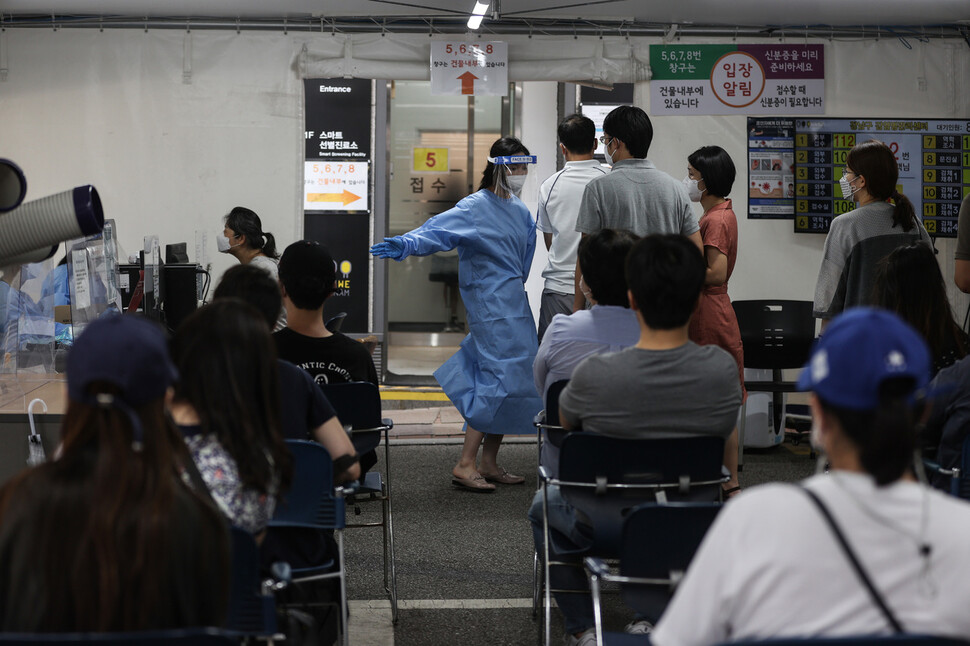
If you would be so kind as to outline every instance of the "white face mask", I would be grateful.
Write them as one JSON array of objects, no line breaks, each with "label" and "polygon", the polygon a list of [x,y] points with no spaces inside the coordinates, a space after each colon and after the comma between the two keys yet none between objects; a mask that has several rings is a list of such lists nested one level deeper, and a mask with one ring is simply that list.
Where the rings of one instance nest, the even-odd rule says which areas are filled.
[{"label": "white face mask", "polygon": [[848,199],[852,197],[855,193],[857,189],[851,185],[850,181],[844,175],[840,180],[840,186],[842,193],[844,199]]},{"label": "white face mask", "polygon": [[511,192],[518,196],[524,186],[527,176],[528,175],[508,175],[506,179]]},{"label": "white face mask", "polygon": [[229,253],[232,247],[239,245],[231,245],[228,237],[221,233],[216,235],[216,240],[218,251],[221,253]]},{"label": "white face mask", "polygon": [[698,202],[702,199],[703,191],[698,186],[698,181],[686,176],[683,181],[684,186],[687,191],[689,199],[693,202]]},{"label": "white face mask", "polygon": [[611,139],[608,143],[604,144],[604,152],[605,160],[607,165],[612,166],[614,163],[612,156],[609,150],[610,145],[613,143],[614,139]]},{"label": "white face mask", "polygon": [[823,452],[824,448],[822,444],[820,427],[819,422],[816,418],[813,417],[809,439],[811,447],[818,451]]}]

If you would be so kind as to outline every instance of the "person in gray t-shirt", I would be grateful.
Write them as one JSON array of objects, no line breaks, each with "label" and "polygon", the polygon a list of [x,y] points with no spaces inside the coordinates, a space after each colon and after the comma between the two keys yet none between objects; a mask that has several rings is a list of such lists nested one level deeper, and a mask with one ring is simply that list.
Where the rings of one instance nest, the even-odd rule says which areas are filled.
[{"label": "person in gray t-shirt", "polygon": [[[640,236],[655,234],[680,234],[688,237],[703,251],[698,219],[692,210],[682,182],[661,171],[646,158],[653,136],[653,129],[648,115],[640,108],[633,106],[619,106],[608,114],[603,123],[604,134],[599,140],[603,144],[607,163],[612,166],[611,172],[588,183],[583,194],[575,230],[585,236],[604,228],[630,231]],[[578,311],[585,306],[578,285],[580,273],[577,266],[573,310]]]},{"label": "person in gray t-shirt", "polygon": [[[641,334],[636,346],[611,354],[589,356],[578,365],[559,400],[561,424],[567,429],[588,431],[621,437],[668,437],[680,434],[711,434],[734,439],[725,443],[725,463],[732,472],[732,485],[736,485],[737,443],[733,431],[742,396],[733,357],[718,346],[698,346],[688,339],[688,324],[704,283],[706,264],[699,248],[689,239],[680,235],[650,235],[636,243],[627,256],[626,273],[631,308],[636,312]],[[551,568],[551,588],[572,592],[554,595],[563,617],[567,644],[589,644],[593,621],[590,597],[573,592],[586,590],[588,585],[581,568]],[[546,493],[549,526],[581,548],[589,535],[554,485]],[[543,494],[538,491],[529,512],[537,552],[543,552]],[[551,553],[550,558],[566,560],[568,555]],[[641,628],[636,621],[628,627],[632,632]]]}]

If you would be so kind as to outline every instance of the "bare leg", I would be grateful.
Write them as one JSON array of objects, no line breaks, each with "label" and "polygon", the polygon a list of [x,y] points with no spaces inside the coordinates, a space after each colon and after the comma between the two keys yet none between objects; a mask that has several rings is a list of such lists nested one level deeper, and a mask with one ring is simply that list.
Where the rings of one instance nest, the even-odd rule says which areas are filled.
[{"label": "bare leg", "polygon": [[723,463],[730,473],[730,481],[721,486],[726,490],[739,486],[738,473],[738,456],[739,448],[738,429],[735,427],[726,439],[724,451]]},{"label": "bare leg", "polygon": [[498,434],[486,434],[483,444],[482,455],[480,466],[480,472],[490,474],[496,474],[501,472],[497,464],[497,454],[504,437],[504,435]]},{"label": "bare leg", "polygon": [[459,462],[453,469],[453,475],[462,478],[473,478],[479,474],[476,464],[479,449],[485,436],[485,434],[478,431],[469,426],[466,430],[463,446]]}]

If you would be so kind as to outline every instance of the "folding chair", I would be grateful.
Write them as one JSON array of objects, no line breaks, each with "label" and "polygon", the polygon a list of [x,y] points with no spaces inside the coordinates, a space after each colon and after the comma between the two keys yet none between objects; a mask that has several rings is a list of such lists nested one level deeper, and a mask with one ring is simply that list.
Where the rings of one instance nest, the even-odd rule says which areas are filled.
[{"label": "folding chair", "polygon": [[334,408],[341,423],[350,429],[352,442],[358,455],[377,448],[383,435],[385,451],[385,466],[386,474],[383,481],[380,472],[370,471],[361,479],[355,492],[348,496],[348,501],[355,506],[355,512],[359,513],[358,503],[379,500],[382,504],[382,522],[348,523],[346,528],[383,527],[384,573],[384,586],[391,603],[392,623],[396,624],[398,616],[395,555],[393,529],[389,441],[389,431],[393,426],[393,421],[382,416],[379,388],[370,382],[349,382],[322,385],[323,391]]},{"label": "folding chair", "polygon": [[788,638],[761,640],[747,640],[725,643],[718,646],[775,646],[968,646],[969,642],[936,636],[903,634],[905,635],[881,635],[826,638],[824,637]]},{"label": "folding chair", "polygon": [[[594,556],[614,560],[620,557],[622,522],[631,509],[644,502],[665,503],[669,500],[719,502],[721,498],[721,484],[729,479],[722,470],[724,438],[709,436],[633,439],[612,437],[591,433],[569,433],[562,442],[558,478],[553,478],[544,467],[540,469],[540,486],[543,502],[543,558],[544,616],[539,628],[539,643],[548,644],[551,621],[551,597],[550,568],[555,567],[577,567],[575,563],[550,560],[550,553],[577,557]],[[548,486],[557,484],[563,497],[576,511],[577,517],[586,518],[591,529],[590,546],[577,550],[549,527]],[[554,592],[575,592],[567,589]]]},{"label": "folding chair", "polygon": [[656,623],[676,589],[701,541],[721,507],[719,503],[686,503],[650,504],[639,505],[629,514],[623,524],[619,574],[612,574],[605,560],[587,556],[585,562],[590,575],[597,643],[603,645],[626,643],[642,637],[647,644],[645,637],[615,633],[603,633],[601,608],[601,582],[619,583],[621,596],[626,604],[652,623]]},{"label": "folding chair", "polygon": [[137,644],[145,646],[165,646],[169,645],[190,646],[228,646],[240,643],[238,638],[215,628],[193,628],[191,629],[180,629],[114,633],[34,633],[30,634],[10,633],[0,634],[0,644],[8,646],[35,646],[39,644],[65,644],[82,643],[90,646],[107,645],[124,645]]},{"label": "folding chair", "polygon": [[275,639],[280,639],[284,636],[277,631],[275,598],[262,589],[260,580],[258,547],[252,534],[246,530],[233,526],[230,531],[231,545],[230,594],[226,629],[238,638],[254,637],[270,643]]},{"label": "folding chair", "polygon": [[311,441],[287,439],[286,443],[294,459],[293,480],[285,498],[278,503],[273,517],[267,525],[272,528],[307,528],[321,531],[333,529],[337,553],[324,562],[305,567],[292,568],[292,585],[325,580],[335,580],[339,582],[339,608],[341,645],[348,646],[348,610],[343,545],[343,531],[345,524],[344,488],[333,486],[333,472],[331,455],[323,446]]},{"label": "folding chair", "polygon": [[941,476],[944,482],[948,481],[947,491],[952,495],[965,500],[970,500],[970,435],[964,439],[959,460],[956,466],[947,468],[932,460],[924,459],[923,464],[925,472]]},{"label": "folding chair", "polygon": [[[812,301],[766,300],[734,301],[733,305],[738,322],[744,351],[744,368],[757,369],[770,369],[772,373],[771,381],[745,381],[745,387],[750,392],[767,392],[773,394],[773,421],[775,433],[781,433],[784,421],[783,394],[796,391],[796,382],[784,381],[782,369],[801,368],[807,360],[815,337],[815,324]],[[739,470],[743,465],[743,455],[747,407],[743,404],[739,429]]]}]

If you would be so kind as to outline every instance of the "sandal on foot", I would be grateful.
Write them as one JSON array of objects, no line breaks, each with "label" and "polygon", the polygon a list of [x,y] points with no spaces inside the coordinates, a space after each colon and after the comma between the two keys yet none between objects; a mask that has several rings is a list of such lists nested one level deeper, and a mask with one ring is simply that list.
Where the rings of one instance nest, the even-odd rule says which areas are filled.
[{"label": "sandal on foot", "polygon": [[722,496],[725,500],[730,498],[738,494],[741,490],[741,486],[736,486],[726,489],[722,489]]},{"label": "sandal on foot", "polygon": [[482,475],[476,474],[469,478],[458,477],[453,474],[452,479],[452,483],[455,487],[477,493],[490,493],[494,492],[496,488],[494,484],[488,483]]},{"label": "sandal on foot", "polygon": [[508,473],[504,468],[500,468],[499,473],[491,474],[482,473],[482,477],[488,482],[509,485],[515,485],[522,484],[526,481],[524,477]]}]

